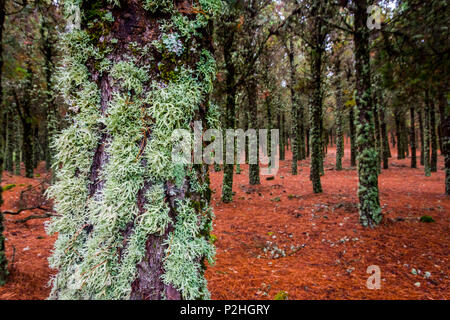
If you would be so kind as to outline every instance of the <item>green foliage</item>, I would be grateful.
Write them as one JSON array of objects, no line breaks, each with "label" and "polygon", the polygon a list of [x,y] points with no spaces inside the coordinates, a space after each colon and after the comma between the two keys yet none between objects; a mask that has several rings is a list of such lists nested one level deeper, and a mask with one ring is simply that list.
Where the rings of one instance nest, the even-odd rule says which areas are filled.
[{"label": "green foliage", "polygon": [[7,191],[15,187],[17,185],[13,184],[9,184],[3,187],[3,191]]},{"label": "green foliage", "polygon": [[425,215],[421,217],[420,218],[420,222],[428,223],[432,223],[436,221],[430,216],[426,215]]},{"label": "green foliage", "polygon": [[285,291],[281,291],[279,292],[274,296],[274,300],[288,300],[288,293]]}]

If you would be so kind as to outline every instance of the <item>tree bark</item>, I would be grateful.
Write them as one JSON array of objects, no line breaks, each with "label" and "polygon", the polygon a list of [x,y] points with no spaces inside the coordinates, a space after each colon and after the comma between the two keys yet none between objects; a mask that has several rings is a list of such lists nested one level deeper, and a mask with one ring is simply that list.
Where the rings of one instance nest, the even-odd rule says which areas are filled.
[{"label": "tree bark", "polygon": [[368,4],[368,0],[358,0],[354,2],[356,7],[354,14],[355,24],[354,40],[355,51],[356,87],[357,92],[356,99],[356,111],[358,159],[358,168],[359,186],[358,191],[360,220],[363,226],[373,227],[381,222],[382,216],[379,199],[378,186],[377,154],[373,138],[373,110],[371,90],[370,62],[369,39],[369,30],[366,25],[368,17],[367,10]]},{"label": "tree bark", "polygon": [[[78,16],[82,18],[80,26],[74,24],[65,38],[66,61],[64,73],[72,74],[72,68],[82,73],[80,83],[68,83],[62,95],[71,103],[70,126],[58,136],[56,183],[49,189],[60,217],[54,218],[49,231],[59,233],[50,262],[59,271],[54,279],[51,298],[68,299],[204,299],[209,297],[204,276],[205,258],[211,259],[214,250],[210,242],[211,210],[209,206],[211,193],[206,165],[174,162],[171,154],[173,145],[170,138],[176,129],[190,130],[194,125],[194,120],[205,123],[212,80],[216,72],[212,59],[211,24],[200,24],[195,33],[183,36],[175,26],[170,31],[162,31],[160,25],[170,23],[174,14],[186,19],[193,18],[189,13],[193,9],[183,1],[173,1],[173,9],[168,5],[144,8],[140,1],[120,1],[120,7],[109,1],[97,2],[83,1]],[[77,15],[77,7],[71,13]]]},{"label": "tree bark", "polygon": [[410,132],[411,158],[411,168],[417,168],[416,151],[416,146],[415,127],[415,111],[413,106],[411,106],[410,109]]}]

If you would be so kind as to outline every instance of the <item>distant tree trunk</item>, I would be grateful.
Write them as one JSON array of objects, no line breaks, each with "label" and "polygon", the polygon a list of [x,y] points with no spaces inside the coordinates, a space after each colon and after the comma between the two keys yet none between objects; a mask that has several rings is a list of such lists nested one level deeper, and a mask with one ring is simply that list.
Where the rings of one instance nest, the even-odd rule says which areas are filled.
[{"label": "distant tree trunk", "polygon": [[[225,92],[226,92],[225,115],[225,127],[228,129],[235,129],[235,105],[236,97],[235,74],[236,72],[234,63],[232,60],[233,51],[232,50],[232,46],[234,39],[234,32],[230,30],[226,36],[225,34],[224,53],[223,51],[224,57],[225,67],[227,71],[225,83],[226,87]],[[233,200],[233,190],[232,192],[233,182],[234,164],[230,164],[224,163],[224,170],[222,190],[222,201],[227,204]],[[225,130],[224,132],[224,138],[226,142]],[[251,93],[255,96],[256,92]],[[233,143],[234,145],[234,138]]]},{"label": "distant tree trunk", "polygon": [[11,172],[9,173],[13,173],[13,163],[14,141],[14,123],[13,119],[14,117],[11,111],[6,114],[6,119],[5,128],[6,132],[5,137],[6,137],[5,156],[5,170]]},{"label": "distant tree trunk", "polygon": [[32,88],[32,84],[33,72],[31,67],[31,63],[27,61],[26,75],[25,79],[26,83],[23,89],[23,93],[22,102],[19,97],[16,89],[13,89],[13,94],[17,110],[21,121],[23,138],[22,149],[22,156],[25,167],[25,177],[29,178],[33,177],[33,131],[33,118],[31,112],[31,101],[30,92]]},{"label": "distant tree trunk", "polygon": [[401,123],[402,115],[401,115],[399,110],[397,109],[394,113],[395,123],[397,146],[397,159],[399,160],[404,159],[404,153],[402,139],[402,130]]},{"label": "distant tree trunk", "polygon": [[299,134],[298,139],[299,159],[297,160],[302,160],[306,159],[306,155],[305,138],[305,112],[304,107],[302,103],[299,104],[298,113],[298,118]]},{"label": "distant tree trunk", "polygon": [[424,142],[424,131],[423,122],[422,111],[423,110],[419,109],[418,114],[419,128],[420,144],[421,148],[420,153],[420,165],[424,165]]},{"label": "distant tree trunk", "polygon": [[285,143],[284,138],[285,140],[284,131],[284,123],[282,120],[282,112],[279,111],[277,115],[277,126],[279,130],[280,134],[279,145],[279,159],[281,160],[285,160],[285,149],[284,145]]},{"label": "distant tree trunk", "polygon": [[[258,114],[257,109],[257,104],[256,97],[257,85],[255,77],[251,77],[247,82],[246,88],[248,97],[249,104],[249,108],[253,108],[249,112],[249,127],[256,130],[258,128],[257,115]],[[256,164],[249,164],[249,184],[254,185],[260,184],[260,177],[259,156],[259,152],[257,152],[257,159]],[[258,140],[259,138],[257,134],[256,141],[250,141],[249,146],[250,150],[255,150],[252,148],[257,148],[259,151],[258,144]]]},{"label": "distant tree trunk", "polygon": [[444,157],[445,183],[445,191],[446,195],[450,195],[450,109],[448,99],[446,93],[447,91],[445,86],[441,86],[438,96],[439,109],[440,113],[441,120],[442,140],[442,149]]},{"label": "distant tree trunk", "polygon": [[367,9],[368,5],[368,0],[357,0],[355,3],[356,8],[354,12],[355,30],[354,34],[355,56],[356,84],[356,114],[357,130],[358,166],[359,186],[358,191],[360,220],[363,226],[367,226],[371,227],[380,223],[382,219],[378,190],[377,154],[373,138],[373,110],[371,90],[370,61],[369,38],[369,30],[366,25],[368,17]]},{"label": "distant tree trunk", "polygon": [[[8,274],[7,265],[7,261],[5,251],[5,238],[3,234],[4,230],[3,221],[3,214],[1,210],[1,205],[3,204],[2,193],[3,190],[0,186],[0,286],[4,285]],[[0,103],[3,109],[3,92],[2,83],[3,57],[3,29],[5,18],[5,0],[0,0]],[[3,153],[4,147],[3,132],[2,132],[5,125],[3,122],[0,126],[0,182],[1,184],[3,169],[3,160],[4,162]]]},{"label": "distant tree trunk", "polygon": [[431,150],[430,171],[433,172],[437,172],[437,149],[436,118],[436,112],[434,104],[434,101],[430,99],[430,115],[431,143]]},{"label": "distant tree trunk", "polygon": [[351,154],[350,163],[351,167],[357,166],[356,165],[356,152],[357,154],[356,147],[356,131],[355,127],[354,110],[353,106],[351,106],[349,112],[349,122],[350,140],[350,144]]},{"label": "distant tree trunk", "polygon": [[306,157],[309,158],[310,156],[311,149],[310,148],[310,130],[309,126],[305,129],[306,139]]},{"label": "distant tree trunk", "polygon": [[415,125],[415,111],[413,106],[411,106],[410,109],[410,132],[411,138],[410,136],[411,154],[411,168],[417,168],[416,152],[416,148]]},{"label": "distant tree trunk", "polygon": [[344,154],[344,148],[343,125],[343,117],[342,113],[344,108],[342,98],[342,93],[341,80],[339,76],[340,72],[340,60],[336,59],[335,67],[336,73],[336,79],[335,83],[336,89],[336,109],[335,113],[336,137],[336,170],[342,170],[342,161]]},{"label": "distant tree trunk", "polygon": [[375,139],[375,145],[377,152],[377,168],[379,174],[381,172],[382,144],[381,133],[379,116],[380,102],[378,99],[376,94],[373,95],[374,108],[373,115],[374,113]]},{"label": "distant tree trunk", "polygon": [[33,168],[37,168],[41,159],[40,148],[39,129],[39,125],[35,124],[33,127]]},{"label": "distant tree trunk", "polygon": [[430,161],[430,145],[431,141],[430,119],[430,111],[431,107],[430,104],[429,91],[427,88],[425,91],[425,109],[424,114],[425,112],[424,123],[424,166],[425,176],[430,176],[431,174]]},{"label": "distant tree trunk", "polygon": [[[51,299],[96,299],[189,300],[209,298],[204,272],[206,265],[205,259],[211,261],[214,251],[210,237],[212,209],[209,205],[211,196],[207,167],[203,164],[188,164],[170,156],[177,146],[171,137],[178,128],[191,136],[194,120],[205,124],[209,106],[208,99],[216,72],[211,43],[211,24],[208,20],[196,21],[196,16],[183,12],[193,10],[185,1],[173,1],[155,4],[144,5],[139,1],[122,0],[119,6],[106,0],[100,8],[97,1],[78,1],[65,8],[81,18],[81,26],[73,26],[64,37],[65,52],[62,72],[66,78],[76,73],[77,81],[68,81],[62,89],[62,95],[73,111],[69,114],[70,125],[56,139],[57,150],[54,160],[57,164],[56,181],[48,190],[59,216],[54,218],[48,230],[58,235],[49,265],[59,271],[52,280]],[[195,32],[179,38],[181,32],[174,24],[170,30],[163,30],[158,26],[171,24],[175,15],[179,18],[189,20],[196,26]]]},{"label": "distant tree trunk", "polygon": [[388,163],[389,159],[390,150],[389,143],[389,139],[387,129],[387,125],[385,115],[385,108],[384,103],[380,103],[379,106],[380,127],[382,143],[382,153],[383,169],[388,169],[389,165]]},{"label": "distant tree trunk", "polygon": [[292,175],[297,175],[298,167],[298,144],[299,140],[298,133],[299,133],[298,122],[299,113],[298,111],[299,107],[299,103],[296,92],[295,93],[296,77],[294,59],[294,50],[293,39],[290,39],[289,43],[289,47],[288,54],[290,66],[290,77],[291,109],[291,140],[292,160],[291,171]]}]

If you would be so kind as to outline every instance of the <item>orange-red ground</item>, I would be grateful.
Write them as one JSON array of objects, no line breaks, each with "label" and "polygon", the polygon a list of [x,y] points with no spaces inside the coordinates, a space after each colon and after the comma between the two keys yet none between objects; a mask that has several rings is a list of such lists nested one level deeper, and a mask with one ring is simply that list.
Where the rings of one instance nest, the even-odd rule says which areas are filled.
[{"label": "orange-red ground", "polygon": [[[243,165],[241,175],[235,175],[234,186],[235,195],[232,204],[220,203],[222,172],[211,172],[213,199],[216,217],[213,234],[217,236],[216,264],[207,269],[206,276],[213,299],[273,299],[278,292],[285,291],[289,299],[449,299],[449,253],[450,199],[444,195],[443,161],[439,157],[438,172],[426,178],[420,165],[418,169],[409,169],[410,159],[401,160],[391,159],[389,169],[382,172],[379,178],[380,199],[385,217],[383,223],[375,229],[364,229],[359,225],[357,207],[357,177],[355,168],[349,168],[349,149],[345,153],[344,170],[339,172],[333,169],[335,150],[330,147],[325,163],[325,174],[322,178],[323,194],[313,194],[309,176],[309,161],[301,161],[297,177],[290,174],[291,160],[282,161],[274,181],[261,176],[261,185],[256,187],[248,185],[248,167]],[[28,216],[31,212],[24,212],[17,216],[6,215],[7,258],[11,261],[14,251],[14,262],[9,264],[11,273],[8,283],[0,289],[0,299],[45,299],[50,291],[47,284],[52,271],[48,267],[47,259],[55,239],[46,235],[43,225],[46,220],[38,219],[18,224],[13,221]],[[17,184],[14,188],[4,192],[5,201],[2,210],[12,210],[15,199],[23,188],[39,183],[40,178],[28,179],[4,173],[2,185]],[[367,269],[371,265],[379,265],[381,272],[381,290],[370,290],[366,287]],[[418,222],[422,215],[433,216],[434,223]],[[285,252],[285,257],[279,252],[270,253],[276,247]]]}]

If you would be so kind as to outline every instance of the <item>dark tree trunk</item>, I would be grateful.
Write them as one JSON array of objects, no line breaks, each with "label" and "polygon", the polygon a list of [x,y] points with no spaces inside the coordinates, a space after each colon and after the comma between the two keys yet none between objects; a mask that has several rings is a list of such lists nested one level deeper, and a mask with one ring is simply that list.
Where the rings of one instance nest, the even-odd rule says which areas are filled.
[{"label": "dark tree trunk", "polygon": [[380,124],[379,116],[380,102],[378,99],[376,93],[372,96],[374,97],[373,102],[374,100],[374,110],[373,115],[374,113],[375,139],[375,144],[377,152],[377,169],[379,173],[381,172],[381,168],[382,148],[382,142]]},{"label": "dark tree trunk", "polygon": [[349,115],[349,121],[350,141],[350,146],[351,152],[350,163],[351,167],[357,166],[356,165],[356,152],[357,154],[356,147],[356,132],[355,125],[354,112],[354,108],[350,106]]},{"label": "dark tree trunk", "polygon": [[416,146],[415,127],[415,111],[413,106],[411,106],[410,109],[410,132],[411,138],[410,136],[411,154],[411,168],[417,168],[416,151]]},{"label": "dark tree trunk", "polygon": [[298,171],[298,151],[299,139],[298,135],[299,131],[298,125],[299,111],[299,103],[297,95],[295,91],[296,80],[296,76],[294,60],[294,50],[293,39],[290,39],[289,43],[289,47],[288,54],[290,66],[290,86],[291,108],[291,142],[292,158],[292,162],[291,171],[292,175],[297,175]]},{"label": "dark tree trunk", "polygon": [[420,152],[420,165],[424,166],[424,133],[423,120],[422,113],[423,113],[421,109],[419,109],[418,114],[419,129],[420,147],[421,145]]},{"label": "dark tree trunk", "polygon": [[[225,41],[224,46],[224,52],[223,52],[226,71],[226,86],[225,90],[226,94],[225,111],[225,128],[230,129],[235,129],[235,107],[236,97],[235,74],[236,72],[234,62],[232,61],[234,34],[233,30],[228,30],[228,32],[224,37]],[[234,164],[230,164],[224,163],[224,170],[222,192],[222,201],[227,204],[233,200],[233,192],[232,190],[233,184]],[[224,139],[228,142],[224,131]],[[256,92],[251,93],[256,95]],[[234,138],[233,143],[234,145]]]},{"label": "dark tree trunk", "polygon": [[436,128],[436,113],[435,109],[434,102],[432,99],[430,102],[430,123],[431,137],[430,135],[431,141],[431,151],[430,168],[431,172],[437,172],[437,139]]},{"label": "dark tree trunk", "polygon": [[[5,251],[5,238],[3,234],[4,230],[3,221],[3,214],[1,210],[1,205],[3,204],[2,193],[3,190],[0,186],[0,286],[4,285],[8,274],[7,265],[7,261]],[[3,27],[5,19],[5,0],[0,0],[0,104],[4,103],[3,102],[2,73],[3,67]],[[2,132],[5,125],[3,122],[0,126],[0,182],[1,182],[3,170],[3,160],[4,162],[3,153],[4,147],[3,132]]]},{"label": "dark tree trunk", "polygon": [[450,109],[448,101],[446,94],[446,87],[442,86],[440,89],[438,97],[439,108],[441,120],[442,140],[442,149],[444,157],[445,183],[445,194],[450,196]]},{"label": "dark tree trunk", "polygon": [[383,169],[388,169],[389,165],[388,163],[389,159],[390,152],[389,139],[387,129],[387,125],[385,115],[385,108],[383,103],[382,103],[378,106],[380,106],[379,110],[380,122],[380,127],[382,143],[382,153]]},{"label": "dark tree trunk", "polygon": [[[258,114],[256,97],[257,85],[255,77],[250,77],[247,82],[246,88],[248,97],[249,106],[249,127],[256,130],[258,128],[257,115]],[[249,184],[256,185],[260,184],[260,177],[259,156],[259,152],[257,152],[257,160],[256,164],[249,164]],[[257,148],[258,144],[258,140],[259,138],[257,134],[256,141],[250,141],[249,146],[250,149],[255,150],[252,148]]]},{"label": "dark tree trunk", "polygon": [[368,4],[368,0],[359,0],[355,1],[356,7],[354,16],[355,26],[354,38],[355,52],[356,88],[357,92],[356,99],[357,144],[358,150],[358,166],[359,186],[358,191],[360,220],[362,225],[371,227],[380,223],[382,219],[378,190],[377,154],[373,138],[373,110],[371,90],[370,62],[369,39],[369,30],[366,25],[368,17],[367,10]]},{"label": "dark tree trunk", "polygon": [[313,193],[322,193],[321,176],[323,172],[323,141],[322,132],[323,128],[322,109],[322,68],[325,40],[325,27],[322,20],[319,16],[322,13],[324,4],[314,2],[311,11],[311,15],[313,18],[311,34],[313,39],[312,46],[309,53],[309,58],[311,77],[311,85],[312,91],[309,108],[310,112],[310,140],[311,150],[310,173],[310,177],[313,187]]},{"label": "dark tree trunk", "polygon": [[6,132],[5,137],[6,137],[5,156],[5,170],[10,172],[11,174],[13,171],[13,163],[14,141],[14,120],[13,122],[14,117],[11,111],[6,114],[6,119],[5,128]]},{"label": "dark tree trunk", "polygon": [[425,90],[425,109],[424,114],[425,112],[424,121],[424,166],[425,176],[430,176],[431,174],[430,161],[430,147],[431,141],[430,118],[430,110],[431,108],[430,103],[431,105],[429,94],[429,89]]}]

